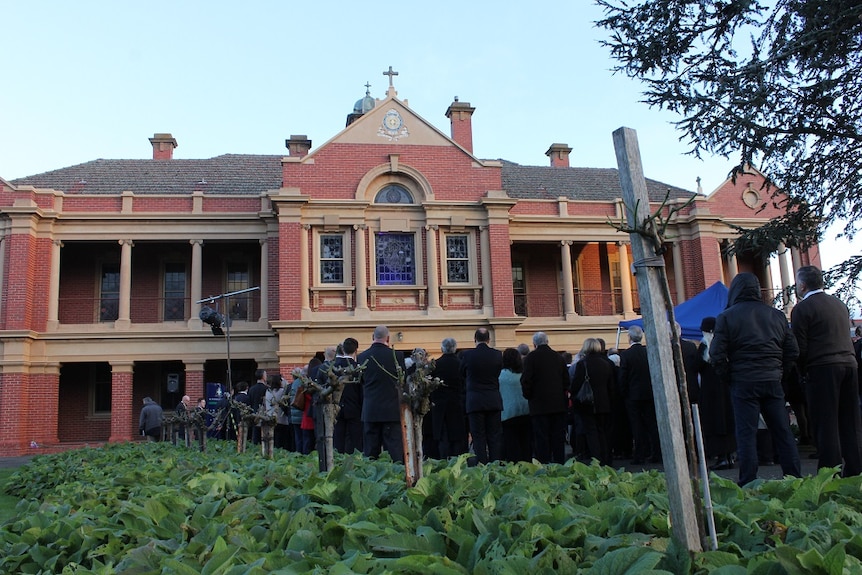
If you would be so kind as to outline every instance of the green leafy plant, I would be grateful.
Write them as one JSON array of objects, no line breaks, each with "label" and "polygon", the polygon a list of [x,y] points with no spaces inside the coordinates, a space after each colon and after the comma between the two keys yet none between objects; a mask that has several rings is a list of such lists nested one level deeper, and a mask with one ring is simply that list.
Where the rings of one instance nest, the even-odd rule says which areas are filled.
[{"label": "green leafy plant", "polygon": [[442,574],[605,573],[719,573],[850,573],[862,571],[862,477],[840,478],[828,469],[811,478],[756,482],[744,489],[713,474],[711,480],[720,549],[691,555],[675,546],[668,518],[668,499],[663,475],[657,472],[633,473],[573,461],[561,466],[524,463],[468,467],[466,455],[446,461],[425,461],[423,477],[411,489],[404,486],[404,467],[387,459],[367,460],[358,455],[337,455],[333,470],[320,474],[316,458],[277,450],[271,460],[254,453],[237,453],[233,443],[213,440],[206,454],[164,443],[111,445],[37,457],[9,476],[4,489],[7,496],[20,499],[10,517],[0,524],[0,573],[438,573]]}]

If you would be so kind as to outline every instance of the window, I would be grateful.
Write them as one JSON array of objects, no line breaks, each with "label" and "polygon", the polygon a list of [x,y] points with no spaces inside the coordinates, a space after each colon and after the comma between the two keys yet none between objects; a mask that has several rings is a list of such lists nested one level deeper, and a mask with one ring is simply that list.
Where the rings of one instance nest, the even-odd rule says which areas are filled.
[{"label": "window", "polygon": [[118,312],[120,289],[120,268],[119,263],[103,263],[101,267],[100,286],[100,302],[99,321],[106,322],[118,320]]},{"label": "window", "polygon": [[446,242],[445,253],[447,281],[450,283],[469,283],[470,279],[469,242],[469,238],[466,234],[446,235]]},{"label": "window", "polygon": [[185,312],[186,282],[186,269],[184,263],[166,263],[164,267],[163,288],[164,296],[163,321],[182,321],[186,319]]},{"label": "window", "polygon": [[414,235],[401,233],[376,233],[376,277],[378,285],[415,285],[415,264]]},{"label": "window", "polygon": [[111,412],[112,384],[112,377],[110,364],[104,363],[91,365],[90,375],[91,379],[92,414],[107,414]]},{"label": "window", "polygon": [[376,194],[374,202],[377,203],[400,204],[410,204],[414,203],[412,194],[403,186],[396,184],[389,184],[384,187]]},{"label": "window", "polygon": [[512,274],[514,301],[514,310],[516,315],[521,316],[528,316],[527,299],[526,284],[523,263],[512,262]]},{"label": "window", "polygon": [[336,235],[327,234],[319,236],[320,240],[320,284],[340,284],[344,283],[344,236],[340,234]]},{"label": "window", "polygon": [[[248,263],[234,262],[227,265],[227,271],[226,292],[230,293],[247,289],[250,287],[250,273]],[[230,318],[236,320],[248,320],[248,311],[250,307],[250,292],[230,297]]]}]

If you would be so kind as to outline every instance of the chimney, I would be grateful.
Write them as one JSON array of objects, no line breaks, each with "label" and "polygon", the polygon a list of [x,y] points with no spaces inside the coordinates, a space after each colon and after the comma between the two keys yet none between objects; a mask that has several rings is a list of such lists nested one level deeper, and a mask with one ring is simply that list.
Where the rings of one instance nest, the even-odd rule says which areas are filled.
[{"label": "chimney", "polygon": [[551,167],[560,168],[570,168],[569,159],[569,155],[572,150],[572,148],[563,143],[553,143],[546,152],[546,155],[551,159]]},{"label": "chimney", "polygon": [[289,156],[296,157],[303,157],[307,155],[313,142],[305,135],[291,135],[290,139],[286,140],[285,144],[289,151]]},{"label": "chimney", "polygon": [[173,156],[173,151],[178,145],[176,139],[169,133],[155,133],[153,137],[149,139],[153,148],[153,160],[170,160]]},{"label": "chimney", "polygon": [[451,137],[453,140],[472,154],[473,153],[472,130],[471,118],[476,108],[470,106],[469,102],[459,102],[457,95],[452,103],[446,111],[446,117],[450,119],[451,125]]}]

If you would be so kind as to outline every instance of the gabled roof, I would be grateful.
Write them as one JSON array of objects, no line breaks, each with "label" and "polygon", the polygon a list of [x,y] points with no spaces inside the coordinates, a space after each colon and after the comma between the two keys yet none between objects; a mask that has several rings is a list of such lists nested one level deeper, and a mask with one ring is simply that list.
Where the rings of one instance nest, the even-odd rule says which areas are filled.
[{"label": "gabled roof", "polygon": [[18,186],[25,185],[63,191],[67,193],[118,194],[124,191],[139,193],[170,194],[190,194],[197,189],[212,194],[257,195],[267,190],[280,188],[282,179],[281,155],[249,155],[227,154],[208,159],[181,159],[159,160],[146,159],[128,160],[111,160],[101,159],[14,180],[9,183]]},{"label": "gabled roof", "polygon": [[[281,155],[253,155],[227,154],[208,159],[134,160],[111,160],[101,159],[14,180],[8,183],[18,186],[24,185],[63,191],[67,193],[118,194],[126,190],[141,194],[189,194],[197,190],[210,194],[241,195],[258,195],[268,190],[280,188],[282,180]],[[617,169],[524,166],[501,159],[502,165],[502,187],[512,199],[540,199],[555,200],[561,196],[576,201],[610,201],[621,196]],[[646,179],[650,201],[661,202],[669,190],[671,199],[688,198],[693,192],[653,180]]]},{"label": "gabled roof", "polygon": [[[576,201],[609,201],[622,196],[618,170],[607,168],[570,168],[531,166],[524,166],[501,159],[502,165],[502,180],[503,188],[512,199],[542,199],[555,200],[561,196]],[[688,199],[694,192],[646,178],[647,190],[651,202],[662,202],[668,192],[671,199]]]}]

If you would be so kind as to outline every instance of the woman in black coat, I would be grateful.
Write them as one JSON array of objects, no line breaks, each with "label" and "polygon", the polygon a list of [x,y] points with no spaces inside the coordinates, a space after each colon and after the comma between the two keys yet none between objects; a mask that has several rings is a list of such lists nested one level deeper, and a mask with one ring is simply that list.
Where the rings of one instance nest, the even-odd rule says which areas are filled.
[{"label": "woman in black coat", "polygon": [[574,408],[582,420],[589,452],[603,465],[613,465],[611,445],[612,424],[611,413],[611,390],[614,383],[613,364],[602,350],[601,342],[594,338],[587,338],[580,353],[584,358],[577,363],[574,371],[571,388],[572,397],[576,398],[588,375],[594,398],[591,404],[580,403],[575,399]]}]

